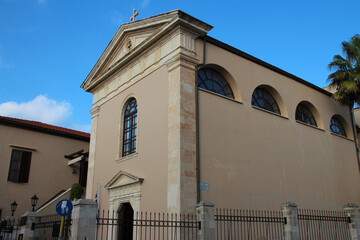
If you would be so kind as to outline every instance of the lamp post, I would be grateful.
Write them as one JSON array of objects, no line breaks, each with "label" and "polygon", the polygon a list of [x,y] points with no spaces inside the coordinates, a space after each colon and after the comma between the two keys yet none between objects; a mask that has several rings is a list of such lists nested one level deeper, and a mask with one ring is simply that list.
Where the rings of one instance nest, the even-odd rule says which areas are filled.
[{"label": "lamp post", "polygon": [[12,211],[11,216],[14,216],[14,213],[17,207],[17,203],[14,201],[11,205],[11,213]]},{"label": "lamp post", "polygon": [[37,198],[36,193],[31,199],[32,211],[34,212],[35,211],[35,207],[38,201],[38,196]]}]

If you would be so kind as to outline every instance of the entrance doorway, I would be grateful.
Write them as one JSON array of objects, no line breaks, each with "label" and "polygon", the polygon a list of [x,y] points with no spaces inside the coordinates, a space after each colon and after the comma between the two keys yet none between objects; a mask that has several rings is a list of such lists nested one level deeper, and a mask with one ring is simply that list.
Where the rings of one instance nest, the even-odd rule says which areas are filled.
[{"label": "entrance doorway", "polygon": [[133,238],[133,222],[134,212],[132,207],[130,203],[122,203],[119,210],[118,219],[119,220],[118,225],[118,240],[132,240]]}]

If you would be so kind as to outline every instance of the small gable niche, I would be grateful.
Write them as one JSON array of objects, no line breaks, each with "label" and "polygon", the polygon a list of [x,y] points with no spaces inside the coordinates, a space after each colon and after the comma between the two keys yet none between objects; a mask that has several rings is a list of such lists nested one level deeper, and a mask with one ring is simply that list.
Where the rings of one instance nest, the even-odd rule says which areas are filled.
[{"label": "small gable niche", "polygon": [[124,171],[119,171],[104,187],[110,192],[109,207],[109,212],[117,211],[122,203],[130,203],[135,212],[139,212],[140,210],[141,189],[141,185],[143,181],[143,178],[138,177],[134,175]]}]

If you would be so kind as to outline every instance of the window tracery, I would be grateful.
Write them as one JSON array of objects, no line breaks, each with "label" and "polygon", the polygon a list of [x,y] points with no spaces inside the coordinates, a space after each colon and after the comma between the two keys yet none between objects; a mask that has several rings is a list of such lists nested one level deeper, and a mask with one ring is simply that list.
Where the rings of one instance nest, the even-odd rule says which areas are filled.
[{"label": "window tracery", "polygon": [[229,84],[223,76],[215,70],[207,68],[203,68],[198,71],[198,78],[197,83],[198,81],[198,87],[230,98],[234,99],[234,96],[231,88]]},{"label": "window tracery", "polygon": [[317,124],[315,119],[312,113],[311,112],[304,104],[301,103],[297,106],[296,111],[296,117],[295,115],[296,120],[307,124],[310,125],[317,127]]},{"label": "window tracery", "polygon": [[331,132],[342,136],[347,137],[346,132],[343,126],[343,125],[339,119],[334,116],[334,117],[331,118],[330,125],[330,130]]},{"label": "window tracery", "polygon": [[278,114],[281,114],[279,107],[276,101],[273,97],[269,92],[262,88],[259,87],[255,89],[252,96],[252,105]]}]

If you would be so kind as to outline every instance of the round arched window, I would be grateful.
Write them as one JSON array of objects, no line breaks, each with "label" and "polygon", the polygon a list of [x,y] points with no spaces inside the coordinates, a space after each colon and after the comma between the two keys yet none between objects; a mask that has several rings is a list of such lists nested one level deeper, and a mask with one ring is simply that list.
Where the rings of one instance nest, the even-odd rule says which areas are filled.
[{"label": "round arched window", "polygon": [[258,88],[255,89],[252,96],[252,105],[278,114],[281,114],[277,103],[270,93],[263,89],[258,87]]},{"label": "round arched window", "polygon": [[198,83],[198,87],[227,97],[235,99],[232,90],[230,86],[223,76],[215,70],[206,68],[203,68],[198,71],[198,77],[197,81]]},{"label": "round arched window", "polygon": [[317,126],[316,120],[311,112],[304,104],[301,103],[297,106],[296,111],[296,120],[297,120],[304,123],[309,124],[307,125]]},{"label": "round arched window", "polygon": [[331,121],[330,122],[330,130],[331,132],[342,136],[347,137],[346,132],[343,126],[343,125],[339,119],[335,117],[332,117]]},{"label": "round arched window", "polygon": [[123,125],[123,140],[122,155],[123,157],[133,153],[135,153],[136,149],[137,131],[137,102],[135,98],[131,98],[125,106],[125,109],[123,119],[124,124]]}]

